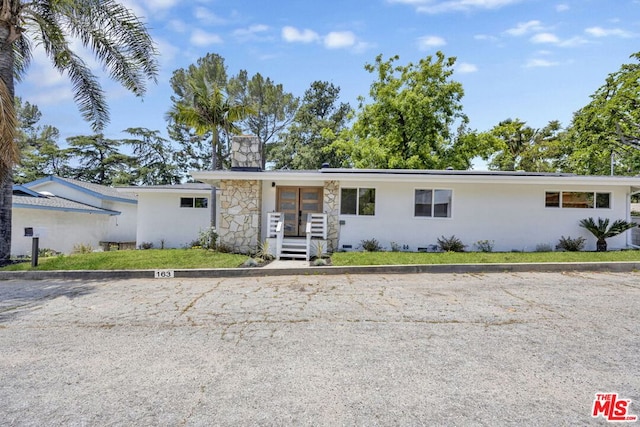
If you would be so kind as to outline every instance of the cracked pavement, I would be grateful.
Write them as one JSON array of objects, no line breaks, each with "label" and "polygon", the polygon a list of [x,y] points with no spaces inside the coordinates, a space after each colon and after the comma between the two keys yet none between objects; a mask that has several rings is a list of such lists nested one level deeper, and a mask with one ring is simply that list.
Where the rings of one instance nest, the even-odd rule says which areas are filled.
[{"label": "cracked pavement", "polygon": [[614,392],[632,401],[629,412],[640,416],[640,273],[506,273],[502,274],[401,274],[202,279],[147,279],[103,281],[0,281],[0,425],[434,425],[606,425],[605,419],[590,417],[596,392]]}]

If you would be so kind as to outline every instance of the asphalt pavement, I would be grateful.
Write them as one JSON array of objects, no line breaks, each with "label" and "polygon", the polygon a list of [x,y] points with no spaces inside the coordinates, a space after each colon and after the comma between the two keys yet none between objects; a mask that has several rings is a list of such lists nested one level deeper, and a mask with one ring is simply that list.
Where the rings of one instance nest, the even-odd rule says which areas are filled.
[{"label": "asphalt pavement", "polygon": [[0,426],[210,425],[349,425],[368,426],[407,425],[516,426],[607,425],[603,416],[591,417],[596,393],[616,393],[620,399],[630,399],[627,414],[640,414],[640,272],[509,273],[428,274],[306,275],[210,278],[63,280],[0,280]]}]

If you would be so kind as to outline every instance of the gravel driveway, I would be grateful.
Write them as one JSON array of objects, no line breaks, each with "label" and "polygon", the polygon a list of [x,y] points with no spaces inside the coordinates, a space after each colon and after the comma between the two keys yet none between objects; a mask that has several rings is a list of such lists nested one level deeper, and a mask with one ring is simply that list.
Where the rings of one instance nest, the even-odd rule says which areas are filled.
[{"label": "gravel driveway", "polygon": [[331,425],[544,425],[607,425],[603,417],[590,417],[596,392],[618,392],[619,398],[632,399],[628,413],[640,415],[640,273],[519,273],[515,274],[462,274],[295,276],[253,278],[92,281],[0,281],[0,425]]}]

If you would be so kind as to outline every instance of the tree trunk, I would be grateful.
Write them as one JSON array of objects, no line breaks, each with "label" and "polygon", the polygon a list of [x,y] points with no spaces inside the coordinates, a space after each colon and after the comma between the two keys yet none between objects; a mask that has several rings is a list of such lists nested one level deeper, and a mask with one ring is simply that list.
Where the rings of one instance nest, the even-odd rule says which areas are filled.
[{"label": "tree trunk", "polygon": [[[13,183],[10,165],[8,171],[1,167],[0,178],[0,265],[9,260],[11,250],[12,218],[12,189]],[[10,33],[7,23],[0,22],[0,77],[6,86],[9,93],[11,102],[13,102],[14,96],[14,81],[13,71],[14,63],[13,46],[9,39]],[[15,141],[2,139],[0,143],[4,146],[15,143]]]},{"label": "tree trunk", "polygon": [[218,152],[219,139],[217,129],[214,129],[212,133],[212,157],[211,170],[217,170],[217,161],[218,155],[217,150]]},{"label": "tree trunk", "polygon": [[605,239],[598,239],[597,242],[597,252],[606,252],[607,250],[607,243]]}]

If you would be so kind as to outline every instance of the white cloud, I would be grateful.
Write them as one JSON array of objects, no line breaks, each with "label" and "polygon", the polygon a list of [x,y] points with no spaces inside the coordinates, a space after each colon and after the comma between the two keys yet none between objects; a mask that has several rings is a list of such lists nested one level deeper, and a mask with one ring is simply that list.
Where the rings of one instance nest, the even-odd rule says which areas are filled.
[{"label": "white cloud", "polygon": [[250,25],[248,28],[240,28],[233,31],[233,35],[238,38],[242,40],[247,40],[256,39],[261,34],[269,31],[270,27],[266,25],[260,24]]},{"label": "white cloud", "polygon": [[354,46],[356,42],[356,36],[352,32],[348,31],[341,31],[339,32],[331,32],[327,34],[324,38],[324,44],[326,48],[333,49],[345,48]]},{"label": "white cloud", "polygon": [[479,34],[472,37],[476,40],[487,41],[498,41],[499,39],[498,37],[490,35],[483,34]]},{"label": "white cloud", "polygon": [[474,64],[466,63],[463,62],[458,64],[455,68],[457,72],[464,74],[473,73],[478,71],[478,67]]},{"label": "white cloud", "polygon": [[219,17],[208,9],[204,7],[197,7],[194,11],[194,15],[197,20],[203,23],[214,25],[222,25],[226,23],[225,19]]},{"label": "white cloud", "polygon": [[438,1],[434,2],[430,1],[418,2],[402,2],[406,4],[416,5],[416,11],[424,13],[433,14],[451,12],[467,12],[479,9],[496,9],[515,4],[522,0],[447,0],[445,1]]},{"label": "white cloud", "polygon": [[320,39],[319,35],[315,32],[309,29],[299,30],[297,28],[289,26],[284,26],[281,33],[283,39],[287,42],[293,43],[296,42],[305,43],[309,43],[317,41]]},{"label": "white cloud", "polygon": [[555,34],[551,33],[539,33],[531,37],[530,41],[533,43],[540,44],[545,43],[556,44],[560,43],[560,40]]},{"label": "white cloud", "polygon": [[169,9],[180,3],[180,0],[143,0],[148,9],[152,10],[152,11]]},{"label": "white cloud", "polygon": [[184,33],[188,31],[189,27],[184,21],[176,19],[173,19],[168,21],[167,26],[172,31],[180,33]]},{"label": "white cloud", "polygon": [[556,62],[550,61],[545,59],[535,58],[527,61],[526,65],[525,63],[525,68],[549,67],[560,65]]},{"label": "white cloud", "polygon": [[585,29],[586,33],[594,37],[609,37],[611,36],[625,38],[629,38],[634,37],[634,34],[619,28],[606,29],[601,27],[592,27]]},{"label": "white cloud", "polygon": [[561,42],[557,44],[562,47],[573,47],[586,44],[590,42],[582,37],[578,36],[565,40],[561,41]]},{"label": "white cloud", "polygon": [[195,29],[192,33],[190,39],[190,43],[194,45],[203,47],[204,46],[208,46],[214,44],[219,44],[223,43],[222,38],[218,35],[213,33],[209,33],[204,31],[200,29]]},{"label": "white cloud", "polygon": [[531,21],[518,23],[514,28],[510,28],[504,32],[508,34],[514,36],[521,36],[529,33],[542,31],[544,28],[541,22],[537,20],[529,20]]},{"label": "white cloud", "polygon": [[417,42],[419,50],[429,50],[430,48],[442,46],[446,45],[446,41],[442,37],[436,36],[425,36],[418,38]]},{"label": "white cloud", "polygon": [[565,4],[557,4],[555,8],[557,12],[562,12],[566,11],[570,9],[569,5]]}]

